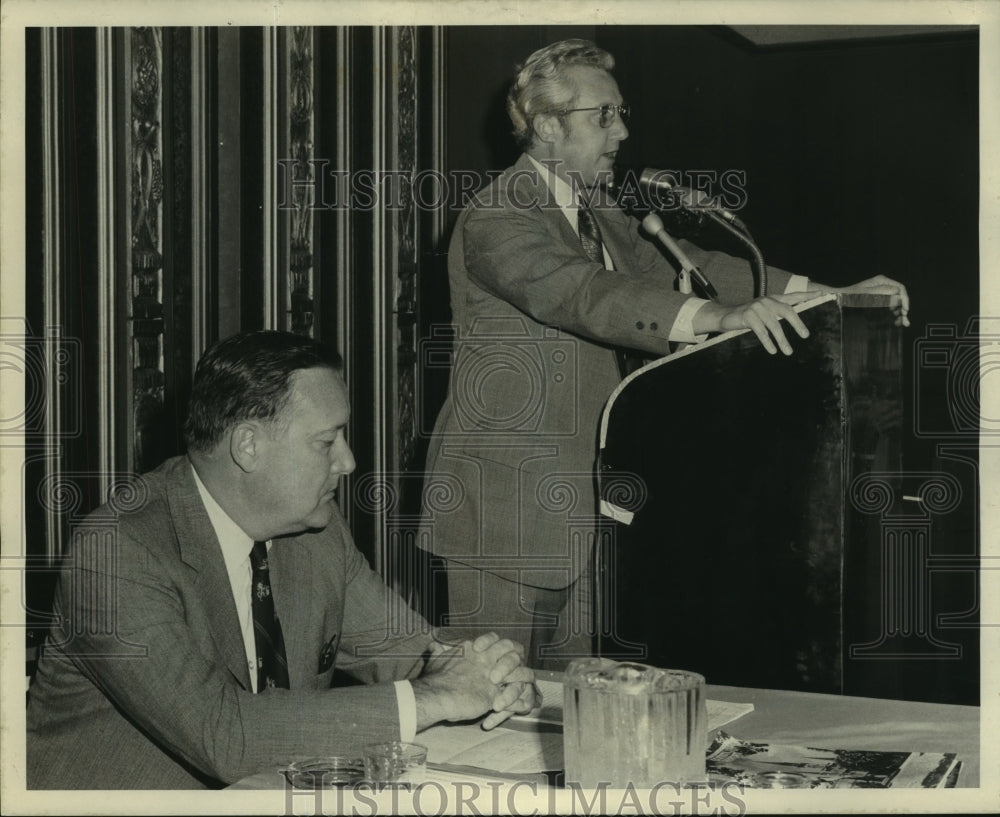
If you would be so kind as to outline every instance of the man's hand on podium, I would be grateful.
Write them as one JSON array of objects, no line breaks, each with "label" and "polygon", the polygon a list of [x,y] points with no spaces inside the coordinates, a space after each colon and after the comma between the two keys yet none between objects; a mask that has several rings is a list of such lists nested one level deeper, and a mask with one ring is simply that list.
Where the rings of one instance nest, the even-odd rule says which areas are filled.
[{"label": "man's hand on podium", "polygon": [[810,282],[810,286],[825,292],[829,292],[849,294],[878,294],[891,296],[890,306],[897,318],[896,325],[907,327],[911,325],[908,316],[910,302],[906,287],[901,283],[880,274],[846,287],[836,288]]},{"label": "man's hand on podium", "polygon": [[763,297],[735,306],[723,306],[709,301],[694,314],[693,327],[696,334],[745,329],[749,329],[755,333],[768,353],[775,354],[778,348],[786,355],[792,355],[792,349],[779,322],[785,319],[801,338],[806,338],[810,333],[792,306],[819,296],[822,292],[818,287],[804,291]]},{"label": "man's hand on podium", "polygon": [[906,286],[881,274],[849,286],[833,287],[810,280],[806,291],[767,296],[736,306],[722,306],[713,302],[707,303],[694,314],[693,327],[696,334],[745,329],[753,330],[768,353],[775,354],[778,348],[786,355],[793,354],[780,323],[785,319],[801,338],[806,338],[810,333],[792,306],[826,293],[890,295],[890,307],[896,315],[896,326],[910,327],[908,315],[910,302]]}]

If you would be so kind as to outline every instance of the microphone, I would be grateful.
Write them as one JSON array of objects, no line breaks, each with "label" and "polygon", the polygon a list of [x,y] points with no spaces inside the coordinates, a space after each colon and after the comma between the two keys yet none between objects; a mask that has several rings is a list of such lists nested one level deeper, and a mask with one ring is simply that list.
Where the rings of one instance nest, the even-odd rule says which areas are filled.
[{"label": "microphone", "polygon": [[643,228],[660,240],[674,256],[681,265],[680,284],[680,291],[685,294],[689,294],[691,290],[688,276],[694,278],[711,300],[717,300],[718,294],[712,284],[666,231],[663,222],[655,212],[650,212],[643,218],[641,223]]},{"label": "microphone", "polygon": [[641,170],[638,176],[638,184],[643,191],[653,197],[657,201],[656,195],[662,193],[670,193],[681,208],[691,211],[708,211],[716,214],[743,231],[747,231],[747,227],[737,215],[716,204],[712,198],[701,191],[673,185],[670,179],[671,172],[654,168],[648,167]]}]

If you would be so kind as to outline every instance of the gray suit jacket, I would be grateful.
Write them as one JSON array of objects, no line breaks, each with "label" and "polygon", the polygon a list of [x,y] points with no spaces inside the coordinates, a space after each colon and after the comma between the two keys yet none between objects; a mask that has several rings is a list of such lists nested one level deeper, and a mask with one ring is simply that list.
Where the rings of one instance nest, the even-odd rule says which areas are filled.
[{"label": "gray suit jacket", "polygon": [[[370,569],[339,514],[325,530],[274,540],[270,553],[272,588],[286,643],[291,689],[253,694],[236,609],[221,550],[196,487],[189,460],[179,456],[143,477],[130,497],[119,495],[76,528],[54,598],[57,622],[43,652],[29,696],[27,719],[27,782],[29,788],[186,788],[216,786],[301,757],[359,749],[364,743],[399,738],[399,719],[394,686],[387,681],[419,675],[428,641],[427,627]],[[387,637],[388,619],[403,610],[419,631],[410,637]],[[329,689],[335,665],[370,685]]]},{"label": "gray suit jacket", "polygon": [[[448,258],[452,313],[458,335],[454,346],[449,394],[438,417],[429,450],[425,495],[425,519],[435,553],[482,569],[517,568],[524,583],[563,588],[576,579],[590,553],[597,514],[594,473],[599,419],[607,398],[620,381],[613,346],[622,346],[660,356],[670,352],[668,334],[687,296],[674,291],[677,270],[653,242],[641,232],[639,222],[616,207],[594,208],[615,271],[589,260],[577,236],[528,157],[524,156],[481,193],[457,220]],[[753,277],[747,261],[679,242],[720,292],[720,303],[737,304],[753,298]],[[782,291],[790,276],[779,270],[769,270],[773,291]]]}]

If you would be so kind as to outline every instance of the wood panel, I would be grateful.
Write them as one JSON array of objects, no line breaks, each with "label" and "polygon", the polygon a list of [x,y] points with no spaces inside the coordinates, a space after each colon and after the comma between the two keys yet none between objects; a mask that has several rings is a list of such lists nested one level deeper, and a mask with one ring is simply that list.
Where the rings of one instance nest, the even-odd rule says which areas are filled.
[{"label": "wood panel", "polygon": [[[409,495],[407,510],[362,498],[349,483],[341,499],[372,562],[385,570],[387,548],[409,549],[419,492],[401,484],[418,463],[415,407],[420,399],[417,350],[421,268],[442,217],[418,210],[410,184],[423,167],[442,163],[440,29],[402,28],[160,28],[42,29],[30,36],[26,56],[36,94],[29,95],[26,129],[29,151],[28,248],[42,272],[28,289],[27,314],[35,320],[24,336],[37,339],[26,396],[40,408],[22,494],[27,517],[41,521],[24,548],[53,564],[62,552],[68,525],[104,501],[126,474],[147,471],[184,448],[181,429],[195,363],[209,343],[242,329],[281,328],[331,341],[345,351],[354,413],[350,439],[358,453],[359,473]],[[325,208],[316,194],[331,173],[377,172],[396,179],[399,207]]]}]

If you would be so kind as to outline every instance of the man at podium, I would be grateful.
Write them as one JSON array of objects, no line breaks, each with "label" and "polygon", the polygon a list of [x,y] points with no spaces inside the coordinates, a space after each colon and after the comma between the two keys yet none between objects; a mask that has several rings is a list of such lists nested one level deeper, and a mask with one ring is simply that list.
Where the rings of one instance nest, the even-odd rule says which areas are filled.
[{"label": "man at podium", "polygon": [[[744,260],[679,242],[720,295],[715,302],[676,291],[678,270],[632,218],[598,192],[612,180],[618,147],[628,136],[628,106],[611,74],[615,58],[589,41],[575,39],[554,43],[531,54],[518,73],[508,94],[508,109],[523,155],[475,198],[457,221],[449,251],[450,297],[456,336],[449,395],[439,414],[428,454],[424,516],[433,552],[447,560],[450,625],[497,633],[525,644],[530,665],[560,669],[573,656],[591,654],[591,563],[597,515],[594,474],[598,422],[606,400],[621,380],[615,348],[637,349],[653,357],[669,354],[673,342],[695,343],[712,333],[745,328],[754,332],[769,353],[792,354],[785,325],[804,338],[809,334],[793,306],[833,289],[777,269],[768,270],[771,295],[755,299],[750,265]],[[908,297],[902,285],[878,275],[850,289],[892,295],[900,321],[907,325]]]}]

